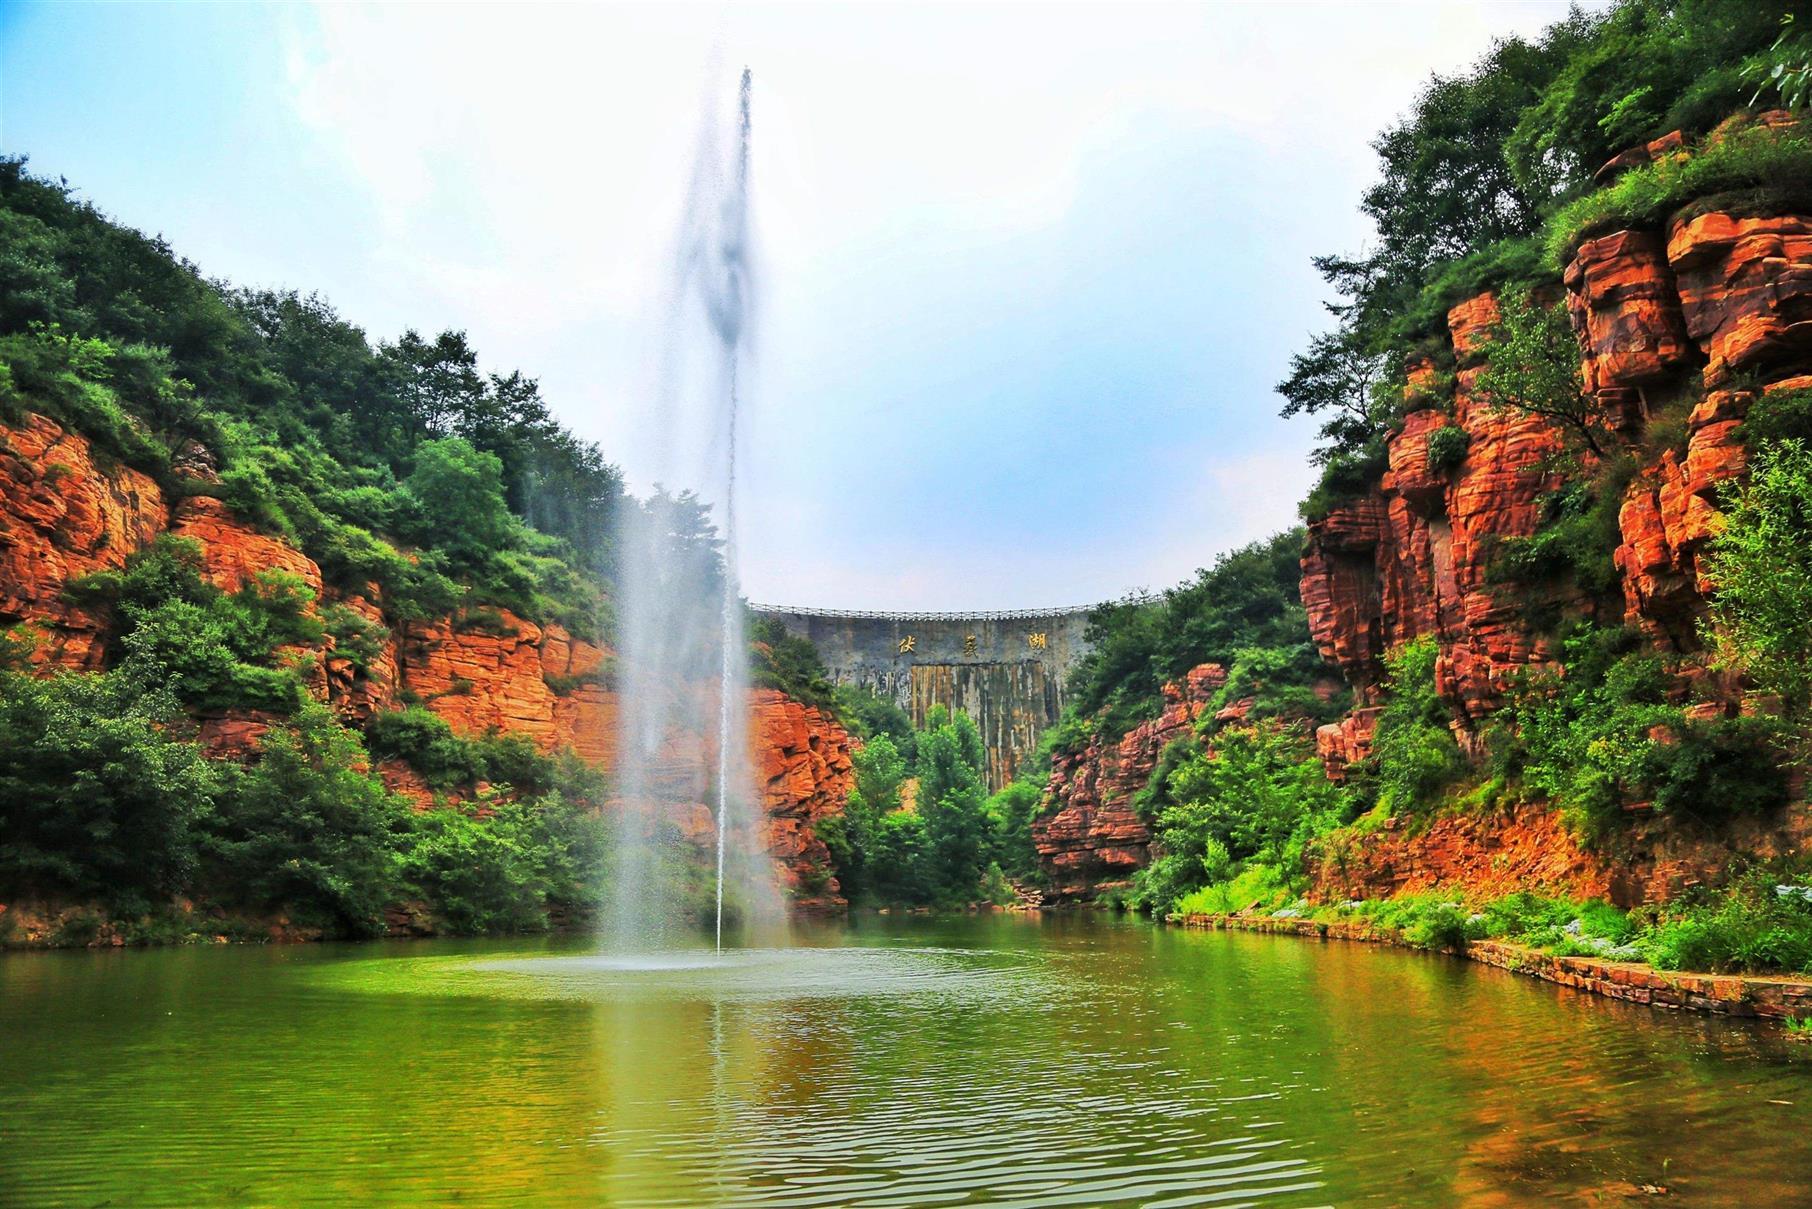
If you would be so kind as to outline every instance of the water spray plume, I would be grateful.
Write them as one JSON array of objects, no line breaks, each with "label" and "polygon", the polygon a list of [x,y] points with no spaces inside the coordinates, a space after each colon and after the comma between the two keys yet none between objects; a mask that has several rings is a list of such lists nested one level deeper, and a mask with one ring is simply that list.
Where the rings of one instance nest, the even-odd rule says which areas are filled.
[{"label": "water spray plume", "polygon": [[[678,820],[701,800],[715,803],[714,942],[721,951],[729,906],[750,917],[779,915],[779,897],[752,810],[755,796],[747,749],[747,671],[738,573],[737,452],[753,299],[748,212],[752,76],[742,71],[729,139],[716,112],[704,128],[687,203],[663,343],[668,358],[658,401],[668,431],[672,471],[712,500],[710,509],[691,491],[658,491],[626,534],[621,647],[620,833],[613,915],[613,941],[629,948],[660,940],[687,909],[686,870],[696,862],[673,836]],[[685,754],[705,751],[708,736],[715,739],[716,761],[709,775]],[[706,720],[714,678],[715,727]]]}]

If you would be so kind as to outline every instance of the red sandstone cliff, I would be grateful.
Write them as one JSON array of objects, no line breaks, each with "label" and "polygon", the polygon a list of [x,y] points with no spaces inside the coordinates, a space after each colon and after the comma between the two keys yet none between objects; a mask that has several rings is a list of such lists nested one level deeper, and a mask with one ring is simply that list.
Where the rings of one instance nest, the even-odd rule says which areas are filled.
[{"label": "red sandstone cliff", "polygon": [[[1498,313],[1490,292],[1462,302],[1446,318],[1457,370],[1450,408],[1413,411],[1389,440],[1389,468],[1372,490],[1310,525],[1301,588],[1315,642],[1356,691],[1359,706],[1347,718],[1319,730],[1318,746],[1332,776],[1368,754],[1387,650],[1428,635],[1438,642],[1437,686],[1454,708],[1457,733],[1465,743],[1500,703],[1507,675],[1555,657],[1537,611],[1628,622],[1666,651],[1692,654],[1709,590],[1698,557],[1719,524],[1718,488],[1746,471],[1742,421],[1760,392],[1812,385],[1794,372],[1812,363],[1812,218],[1754,215],[1687,213],[1657,229],[1602,233],[1578,246],[1563,279],[1586,386],[1616,438],[1636,449],[1651,417],[1670,405],[1688,411],[1683,443],[1648,454],[1620,501],[1617,565],[1621,600],[1595,600],[1562,582],[1533,598],[1526,586],[1515,600],[1483,575],[1493,542],[1536,533],[1544,497],[1564,484],[1551,467],[1562,434],[1545,420],[1487,406],[1477,397],[1478,353]],[[1536,885],[1630,902],[1670,894],[1729,859],[1728,842],[1766,853],[1798,845],[1797,813],[1715,841],[1687,841],[1658,825],[1636,827],[1624,852],[1584,853],[1548,812],[1527,808],[1512,816],[1440,820],[1419,836],[1386,831],[1317,872],[1326,895],[1408,888]],[[1445,474],[1429,470],[1427,434],[1456,423],[1471,439],[1463,463]],[[1683,154],[1683,140],[1672,136],[1614,160],[1605,174],[1660,156]],[[1736,709],[1734,699],[1702,708]]]},{"label": "red sandstone cliff", "polygon": [[1046,792],[1047,810],[1033,822],[1034,843],[1041,861],[1052,874],[1052,901],[1075,900],[1122,885],[1148,859],[1152,836],[1134,808],[1131,799],[1146,786],[1165,746],[1191,733],[1213,696],[1226,682],[1226,670],[1217,664],[1204,664],[1189,672],[1184,683],[1164,686],[1165,706],[1159,717],[1138,725],[1115,743],[1093,738],[1084,750],[1056,757]]},{"label": "red sandstone cliff", "polygon": [[[286,540],[253,530],[213,496],[193,495],[173,505],[148,475],[98,460],[86,438],[34,414],[17,427],[0,427],[0,630],[25,622],[35,631],[40,664],[92,671],[101,667],[109,619],[63,598],[70,579],[123,566],[127,557],[167,531],[200,544],[205,578],[230,592],[265,570],[294,575],[316,593],[319,605],[346,607],[382,635],[378,652],[359,666],[336,650],[331,636],[316,650],[289,652],[306,669],[308,687],[353,725],[416,698],[465,736],[495,730],[528,736],[545,751],[568,749],[606,770],[612,765],[618,698],[608,683],[609,651],[554,624],[540,625],[502,610],[393,625],[374,586],[363,594],[344,594],[324,585],[319,567]],[[842,809],[853,783],[849,735],[834,718],[764,689],[750,695],[751,765],[757,770],[765,813],[765,837],[784,884],[800,907],[842,906],[817,821]],[[253,749],[269,722],[249,713],[199,718],[200,736],[215,755],[237,757]],[[405,767],[386,765],[379,770],[392,786],[426,807],[433,796]],[[675,757],[704,774],[716,758],[702,735]],[[708,841],[710,814],[700,805],[681,824]],[[190,469],[204,489],[214,476],[204,455]]]}]

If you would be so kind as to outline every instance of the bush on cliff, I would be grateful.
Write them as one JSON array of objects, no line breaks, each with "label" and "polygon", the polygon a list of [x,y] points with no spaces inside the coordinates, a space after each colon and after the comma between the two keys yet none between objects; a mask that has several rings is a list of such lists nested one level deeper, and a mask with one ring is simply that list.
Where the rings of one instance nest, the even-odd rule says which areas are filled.
[{"label": "bush on cliff", "polygon": [[101,572],[71,583],[67,592],[88,605],[110,607],[116,612],[112,637],[127,667],[146,677],[164,680],[185,704],[204,710],[247,708],[287,714],[300,708],[307,694],[292,670],[278,665],[280,649],[287,645],[316,646],[325,630],[311,609],[315,594],[296,576],[273,570],[263,571],[231,595],[202,580],[200,546],[192,541],[165,534],[128,558],[121,572]]},{"label": "bush on cliff", "polygon": [[842,694],[831,684],[820,654],[811,640],[791,634],[778,619],[751,615],[746,620],[750,649],[752,682],[758,687],[775,689],[804,704],[836,712],[840,702],[852,699]]},{"label": "bush on cliff", "polygon": [[365,753],[356,735],[339,725],[325,706],[310,703],[286,725],[272,729],[260,739],[256,761],[245,767],[222,764],[223,787],[204,828],[200,846],[205,886],[221,901],[256,911],[287,911],[299,921],[324,927],[334,934],[371,935],[382,929],[384,907],[398,898],[397,843],[409,817],[406,806],[365,771]]},{"label": "bush on cliff", "polygon": [[1798,132],[1752,126],[1700,144],[1688,158],[1668,158],[1632,169],[1606,188],[1579,197],[1555,215],[1545,235],[1549,267],[1558,274],[1579,244],[1597,233],[1634,226],[1657,227],[1690,203],[1716,198],[1719,205],[1754,213],[1800,213],[1812,206],[1812,138]]},{"label": "bush on cliff", "polygon": [[1776,695],[1789,716],[1803,718],[1812,699],[1812,450],[1796,439],[1761,445],[1754,453],[1749,483],[1731,489],[1726,498],[1725,524],[1706,552],[1705,572],[1720,589],[1712,599],[1706,634],[1726,665],[1747,675],[1764,692]]},{"label": "bush on cliff", "polygon": [[1465,768],[1465,760],[1451,730],[1449,707],[1436,689],[1436,667],[1440,648],[1434,639],[1425,637],[1405,644],[1387,656],[1386,702],[1377,722],[1373,751],[1379,805],[1388,813],[1419,811],[1433,805],[1442,789],[1451,784]]},{"label": "bush on cliff", "polygon": [[[1300,600],[1300,530],[1292,530],[1224,554],[1190,581],[1169,590],[1155,601],[1136,597],[1098,608],[1090,615],[1086,637],[1092,649],[1078,662],[1068,684],[1075,720],[1090,719],[1088,733],[1115,740],[1139,722],[1157,715],[1163,707],[1162,686],[1205,662],[1233,663],[1242,650],[1261,646],[1297,651],[1308,631]],[[1321,669],[1286,660],[1267,683],[1278,694],[1306,685]],[[1068,732],[1083,739],[1082,727],[1070,727]]]},{"label": "bush on cliff", "polygon": [[1525,673],[1512,687],[1508,704],[1516,735],[1509,758],[1527,788],[1559,805],[1586,835],[1595,835],[1615,824],[1625,805],[1648,800],[1659,813],[1704,819],[1768,809],[1785,803],[1786,787],[1777,725],[1761,717],[1693,720],[1669,698],[1672,679],[1664,662],[1634,631],[1580,625],[1564,638],[1562,671]]},{"label": "bush on cliff", "polygon": [[1270,723],[1224,731],[1216,736],[1213,752],[1198,747],[1169,772],[1164,797],[1168,804],[1158,813],[1152,830],[1157,857],[1136,875],[1127,905],[1161,916],[1171,913],[1184,896],[1246,867],[1277,869],[1280,881],[1288,885],[1299,879],[1305,850],[1310,841],[1348,820],[1353,802],[1346,792],[1328,782],[1305,734],[1295,727]]}]

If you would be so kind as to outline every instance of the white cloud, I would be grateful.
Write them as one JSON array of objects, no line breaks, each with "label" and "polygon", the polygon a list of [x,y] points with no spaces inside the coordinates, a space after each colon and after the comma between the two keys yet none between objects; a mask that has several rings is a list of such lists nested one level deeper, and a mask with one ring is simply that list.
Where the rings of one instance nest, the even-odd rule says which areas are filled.
[{"label": "white cloud", "polygon": [[[748,510],[762,533],[744,563],[751,592],[796,600],[909,606],[1023,604],[1139,581],[1162,585],[1223,550],[1288,522],[1306,478],[1298,429],[1270,433],[1244,461],[1229,460],[1210,428],[1125,438],[1160,442],[1203,467],[1198,477],[1158,474],[1125,490],[1162,495],[1145,507],[1114,503],[1119,532],[1070,547],[1059,520],[1041,542],[1022,540],[1041,518],[998,499],[999,524],[976,527],[962,550],[912,524],[913,500],[850,518],[851,497],[872,481],[862,465],[895,447],[901,414],[936,411],[938,399],[842,394],[828,377],[907,356],[895,314],[833,324],[824,308],[872,301],[939,309],[955,334],[969,318],[951,292],[963,264],[1030,266],[1023,290],[1077,289],[1064,275],[1035,272],[1073,256],[1077,200],[1130,128],[1224,130],[1318,181],[1317,197],[1287,199],[1301,231],[1230,221],[1277,208],[1279,199],[1239,191],[1250,166],[1227,161],[1217,200],[1247,213],[1206,216],[1204,232],[1258,230],[1301,259],[1359,237],[1353,207],[1370,169],[1366,142],[1409,101],[1422,78],[1473,59],[1496,33],[1533,30],[1564,12],[1564,4],[1339,5],[920,5],[317,6],[288,11],[285,56],[289,97],[313,144],[363,196],[376,225],[364,277],[334,286],[335,302],[382,337],[404,324],[464,326],[495,366],[529,369],[566,419],[647,483],[662,419],[646,413],[646,352],[700,107],[708,85],[748,62],[757,77],[756,209],[768,306],[757,434],[793,447],[752,457],[761,496]],[[974,354],[948,370],[983,396],[1021,393],[1034,365]],[[1250,281],[1251,306],[1314,319],[1300,281]],[[947,469],[926,444],[906,479],[934,491]],[[1127,194],[1112,222],[1137,230],[1152,198]],[[1270,402],[1247,400],[1248,427],[1269,424]]]}]

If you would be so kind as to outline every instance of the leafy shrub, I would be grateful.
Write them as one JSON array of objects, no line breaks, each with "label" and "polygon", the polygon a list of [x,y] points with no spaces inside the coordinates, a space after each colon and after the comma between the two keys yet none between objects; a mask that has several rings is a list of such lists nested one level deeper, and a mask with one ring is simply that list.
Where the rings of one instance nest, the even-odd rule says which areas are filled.
[{"label": "leafy shrub", "polygon": [[1305,737],[1297,730],[1271,724],[1222,732],[1211,755],[1201,748],[1177,749],[1178,759],[1166,780],[1165,804],[1153,827],[1157,857],[1135,876],[1129,905],[1165,916],[1184,896],[1247,863],[1271,867],[1287,880],[1299,878],[1306,844],[1344,822],[1352,810],[1349,796],[1328,782]]},{"label": "leafy shrub", "polygon": [[444,926],[454,933],[471,934],[541,930],[547,925],[545,910],[550,888],[536,850],[538,846],[532,809],[517,803],[502,801],[488,804],[483,815],[463,807],[443,807],[414,814],[401,862],[403,876],[432,903]]},{"label": "leafy shrub", "polygon": [[356,671],[363,673],[369,670],[372,663],[382,655],[389,636],[386,628],[369,620],[348,606],[336,603],[326,606],[321,612],[324,631],[334,639],[334,654],[348,660]]},{"label": "leafy shrub", "polygon": [[1192,890],[1174,901],[1169,913],[1181,915],[1199,915],[1232,914],[1251,908],[1259,909],[1277,906],[1292,893],[1282,872],[1273,865],[1251,864],[1236,875]]},{"label": "leafy shrub", "polygon": [[127,666],[143,677],[167,681],[182,701],[199,709],[249,708],[279,713],[291,713],[302,705],[306,693],[293,671],[274,665],[279,646],[319,644],[324,631],[321,622],[310,613],[314,595],[298,577],[266,570],[230,596],[202,580],[200,548],[195,542],[165,534],[129,558],[121,572],[103,572],[72,582],[65,590],[72,598],[92,606],[114,608],[117,613],[116,640]]},{"label": "leafy shrub", "polygon": [[1486,569],[1488,582],[1530,586],[1569,580],[1590,594],[1602,596],[1616,592],[1621,585],[1613,554],[1621,540],[1619,516],[1625,489],[1636,472],[1636,459],[1624,455],[1602,464],[1589,481],[1571,483],[1543,497],[1541,520],[1530,537],[1505,537],[1496,543]]},{"label": "leafy shrub", "polygon": [[0,669],[0,883],[15,890],[96,895],[128,911],[143,910],[153,897],[178,891],[189,882],[197,869],[196,834],[210,810],[220,775],[195,746],[170,733],[181,714],[178,701],[158,684],[129,673],[86,675],[64,673],[42,679]]},{"label": "leafy shrub", "polygon": [[1508,704],[1518,733],[1518,756],[1525,785],[1560,805],[1588,836],[1604,831],[1619,815],[1622,805],[1648,799],[1659,812],[1702,817],[1765,810],[1784,802],[1786,789],[1775,724],[1757,718],[1690,720],[1668,698],[1671,680],[1664,662],[1632,631],[1581,626],[1565,638],[1562,674],[1530,673],[1514,684]]},{"label": "leafy shrub", "polygon": [[1427,458],[1429,469],[1436,474],[1446,474],[1458,469],[1465,459],[1469,449],[1470,437],[1466,430],[1456,425],[1446,425],[1430,432],[1426,441]]},{"label": "leafy shrub", "polygon": [[834,712],[856,738],[866,741],[885,734],[893,744],[900,756],[910,763],[916,755],[916,736],[910,716],[889,697],[884,697],[864,686],[853,684],[842,684],[835,687],[832,707]]},{"label": "leafy shrub", "polygon": [[425,707],[417,705],[373,715],[366,724],[366,739],[373,757],[401,759],[424,778],[431,789],[448,790],[487,781],[509,786],[523,794],[536,795],[557,791],[580,803],[600,804],[606,795],[602,775],[568,751],[556,756],[544,755],[528,737],[493,732],[473,739],[456,735],[446,721]]},{"label": "leafy shrub", "polygon": [[1748,484],[1732,487],[1726,495],[1726,523],[1707,551],[1705,570],[1719,588],[1711,602],[1707,635],[1725,664],[1746,673],[1763,691],[1778,695],[1790,715],[1802,715],[1812,697],[1812,552],[1812,511],[1812,450],[1795,439],[1756,450]]},{"label": "leafy shrub", "polygon": [[1683,901],[1662,909],[1657,919],[1642,930],[1635,943],[1651,963],[1661,968],[1714,971],[1802,971],[1812,968],[1812,884],[1790,867],[1767,866],[1741,875],[1725,888],[1699,890]]},{"label": "leafy shrub", "polygon": [[203,839],[209,885],[225,901],[258,909],[284,909],[342,932],[369,935],[382,929],[383,908],[397,897],[396,834],[405,824],[406,808],[365,769],[365,753],[356,735],[340,725],[325,706],[311,704],[297,713],[291,723],[263,735],[257,761],[246,768],[225,767],[225,785]]},{"label": "leafy shrub", "polygon": [[1248,646],[1235,649],[1226,682],[1209,703],[1211,713],[1241,701],[1250,700],[1245,720],[1289,719],[1323,723],[1341,716],[1351,703],[1349,693],[1326,691],[1327,667],[1314,643],[1305,641],[1285,646]]},{"label": "leafy shrub", "polygon": [[[148,426],[134,417],[115,388],[122,367],[156,365],[154,356],[144,349],[128,353],[107,340],[73,335],[56,326],[39,326],[28,332],[0,336],[0,412],[16,424],[27,411],[38,410],[90,439],[101,454],[168,481],[169,451],[149,435]],[[156,413],[193,429],[193,403],[183,397],[163,366],[141,376],[142,400]]]},{"label": "leafy shrub", "polygon": [[833,708],[838,697],[816,648],[808,639],[792,634],[775,618],[751,615],[748,628],[752,680],[756,686],[778,690],[804,704],[821,708]]},{"label": "leafy shrub", "polygon": [[1744,441],[1751,449],[1762,450],[1771,448],[1788,439],[1802,443],[1812,442],[1812,388],[1765,391],[1752,403],[1739,430]]},{"label": "leafy shrub", "polygon": [[1387,657],[1386,702],[1378,721],[1373,746],[1380,805],[1389,812],[1423,809],[1433,804],[1438,793],[1460,775],[1465,761],[1450,728],[1448,708],[1437,692],[1435,678],[1439,649],[1433,638],[1421,638],[1403,645]]},{"label": "leafy shrub", "polygon": [[[1095,737],[1111,741],[1163,709],[1163,686],[1206,662],[1233,663],[1241,650],[1249,648],[1298,648],[1308,633],[1300,598],[1302,531],[1292,530],[1228,553],[1190,580],[1155,599],[1136,594],[1092,611],[1085,635],[1090,648],[1069,676],[1067,718],[1047,734],[1051,751],[1074,751]],[[1268,674],[1267,687],[1281,695],[1324,674],[1302,662],[1289,662]]]},{"label": "leafy shrub", "polygon": [[1377,440],[1351,453],[1340,453],[1328,460],[1317,484],[1298,509],[1304,520],[1313,523],[1323,520],[1340,504],[1362,497],[1375,487],[1388,466],[1388,452],[1383,440]]}]

